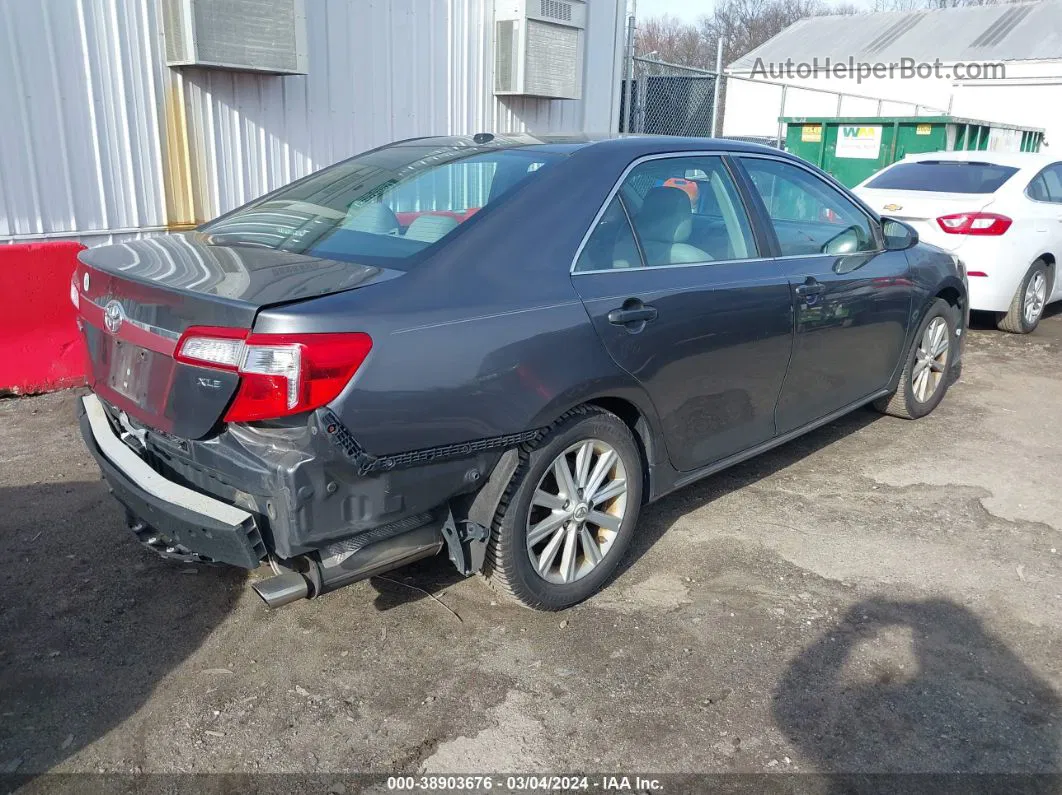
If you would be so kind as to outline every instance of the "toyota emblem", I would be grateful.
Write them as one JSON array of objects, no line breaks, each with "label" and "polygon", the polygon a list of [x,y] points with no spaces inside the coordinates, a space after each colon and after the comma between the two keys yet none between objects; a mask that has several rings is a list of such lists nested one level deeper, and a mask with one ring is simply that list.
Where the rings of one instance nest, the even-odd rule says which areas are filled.
[{"label": "toyota emblem", "polygon": [[105,305],[104,314],[104,323],[106,328],[110,333],[115,334],[119,331],[125,319],[125,312],[121,304],[117,301],[112,300]]}]

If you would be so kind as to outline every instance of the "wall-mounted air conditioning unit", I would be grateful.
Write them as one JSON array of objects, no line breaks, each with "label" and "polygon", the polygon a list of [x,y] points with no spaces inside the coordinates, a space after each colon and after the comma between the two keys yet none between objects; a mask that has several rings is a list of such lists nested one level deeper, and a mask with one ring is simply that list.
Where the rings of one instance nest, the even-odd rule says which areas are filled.
[{"label": "wall-mounted air conditioning unit", "polygon": [[582,86],[587,8],[583,0],[495,0],[495,95],[517,95],[561,99],[581,99]]},{"label": "wall-mounted air conditioning unit", "polygon": [[196,66],[278,74],[305,74],[307,70],[306,23],[304,0],[162,0],[167,65],[172,66]]}]

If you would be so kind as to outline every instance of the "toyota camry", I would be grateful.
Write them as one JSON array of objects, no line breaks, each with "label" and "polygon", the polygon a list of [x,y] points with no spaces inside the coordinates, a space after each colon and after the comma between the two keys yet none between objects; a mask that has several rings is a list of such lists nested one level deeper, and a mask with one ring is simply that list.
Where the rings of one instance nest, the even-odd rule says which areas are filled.
[{"label": "toyota camry", "polygon": [[589,597],[610,580],[637,530],[643,505],[866,405],[912,420],[931,413],[959,372],[967,311],[966,273],[956,256],[919,242],[915,229],[876,214],[826,174],[787,153],[735,141],[664,137],[539,137],[482,135],[400,141],[325,168],[185,234],[154,237],[82,252],[70,291],[91,356],[90,392],[78,402],[82,432],[137,540],[174,560],[272,568],[252,586],[271,607],[313,597],[425,557],[443,553],[464,576],[480,572],[497,588],[534,609],[559,610]]}]

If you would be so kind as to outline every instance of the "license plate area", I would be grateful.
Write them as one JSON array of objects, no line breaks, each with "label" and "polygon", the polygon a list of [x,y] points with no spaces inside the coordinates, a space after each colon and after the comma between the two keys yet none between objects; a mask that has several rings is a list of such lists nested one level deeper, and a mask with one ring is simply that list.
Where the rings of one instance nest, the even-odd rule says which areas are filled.
[{"label": "license plate area", "polygon": [[169,351],[157,351],[150,347],[114,335],[86,322],[83,327],[91,365],[89,384],[100,396],[148,428],[160,430],[181,438],[202,439],[216,427],[239,383],[238,374],[180,364],[173,359]]},{"label": "license plate area", "polygon": [[171,387],[175,362],[171,357],[108,335],[101,339],[105,351],[103,374],[107,388],[116,395],[130,402],[142,411],[144,421],[149,417],[159,420],[164,417],[167,398]]},{"label": "license plate area", "polygon": [[148,353],[145,349],[115,339],[112,344],[111,365],[107,384],[117,393],[132,400],[138,405],[146,408],[147,402],[150,364],[148,360]]}]

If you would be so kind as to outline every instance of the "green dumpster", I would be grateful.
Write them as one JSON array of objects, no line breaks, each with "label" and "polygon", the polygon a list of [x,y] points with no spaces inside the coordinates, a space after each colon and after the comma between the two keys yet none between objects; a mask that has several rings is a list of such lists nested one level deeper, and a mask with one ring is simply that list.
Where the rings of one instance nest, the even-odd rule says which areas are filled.
[{"label": "green dumpster", "polygon": [[911,154],[926,152],[964,150],[979,151],[1039,151],[1044,134],[1042,129],[995,123],[944,115],[907,117],[783,117],[778,120],[786,125],[786,149],[825,170],[846,186],[855,186],[879,170]]}]

